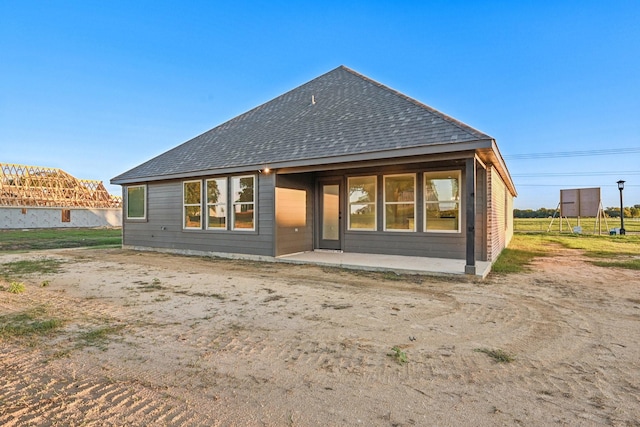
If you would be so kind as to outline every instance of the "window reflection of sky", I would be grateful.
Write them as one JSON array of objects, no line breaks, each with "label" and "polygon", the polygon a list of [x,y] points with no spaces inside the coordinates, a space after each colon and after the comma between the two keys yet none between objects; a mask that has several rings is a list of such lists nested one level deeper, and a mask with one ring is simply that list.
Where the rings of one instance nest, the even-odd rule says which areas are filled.
[{"label": "window reflection of sky", "polygon": [[456,209],[457,204],[459,201],[457,178],[447,176],[446,178],[427,178],[426,182],[426,200],[429,202],[439,202],[437,204],[440,210],[451,210]]}]

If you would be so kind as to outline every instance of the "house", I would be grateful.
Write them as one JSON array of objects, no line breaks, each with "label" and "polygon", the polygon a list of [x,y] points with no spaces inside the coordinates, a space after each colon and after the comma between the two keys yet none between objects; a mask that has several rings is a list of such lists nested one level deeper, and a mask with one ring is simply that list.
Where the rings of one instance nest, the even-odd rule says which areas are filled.
[{"label": "house", "polygon": [[0,229],[64,228],[121,227],[122,219],[121,197],[111,196],[101,181],[84,179],[79,179],[59,168],[25,165],[0,162]]},{"label": "house", "polygon": [[513,235],[512,207],[516,189],[494,139],[434,109],[343,66],[339,67],[220,125],[112,179],[110,183],[123,185],[123,243],[125,247],[175,252],[272,258],[294,253],[326,249],[354,253],[446,258],[465,260],[465,273],[476,274],[476,261],[494,261]]}]

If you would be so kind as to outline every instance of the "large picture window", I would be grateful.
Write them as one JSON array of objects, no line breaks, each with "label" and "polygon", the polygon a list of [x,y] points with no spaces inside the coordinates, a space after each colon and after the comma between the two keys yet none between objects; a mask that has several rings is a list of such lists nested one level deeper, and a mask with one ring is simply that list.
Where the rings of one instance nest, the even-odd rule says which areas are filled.
[{"label": "large picture window", "polygon": [[127,219],[146,219],[146,185],[138,185],[134,186],[128,186],[126,192]]},{"label": "large picture window", "polygon": [[207,228],[212,229],[226,229],[227,225],[227,178],[218,178],[216,179],[210,179],[206,181],[207,213]]},{"label": "large picture window", "polygon": [[203,183],[199,180],[197,181],[189,181],[183,182],[183,211],[184,219],[183,223],[185,229],[202,229],[202,208],[201,204],[202,192],[201,187]]},{"label": "large picture window", "polygon": [[384,221],[385,231],[415,231],[415,174],[404,174],[400,175],[390,175],[384,176],[384,204],[385,208],[384,215]]},{"label": "large picture window", "polygon": [[246,176],[232,177],[232,199],[233,203],[232,210],[233,214],[232,224],[234,230],[255,230],[255,219],[254,215],[255,211],[255,193],[254,189],[255,185],[255,175]]},{"label": "large picture window", "polygon": [[460,232],[460,171],[444,171],[442,172],[428,172],[424,174],[425,224],[425,231],[430,232]]},{"label": "large picture window", "polygon": [[348,230],[376,230],[376,198],[377,184],[376,186],[377,176],[367,176],[365,177],[353,177],[348,179],[349,199],[349,207]]}]

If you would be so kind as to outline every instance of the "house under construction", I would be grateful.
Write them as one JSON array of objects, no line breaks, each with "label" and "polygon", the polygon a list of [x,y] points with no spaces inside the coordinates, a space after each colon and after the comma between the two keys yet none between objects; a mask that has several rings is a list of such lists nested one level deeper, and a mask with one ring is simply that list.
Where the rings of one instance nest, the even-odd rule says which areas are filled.
[{"label": "house under construction", "polygon": [[41,167],[15,164],[0,163],[0,229],[27,228],[86,227],[121,226],[121,197],[111,196],[101,181],[79,179],[58,168]]}]

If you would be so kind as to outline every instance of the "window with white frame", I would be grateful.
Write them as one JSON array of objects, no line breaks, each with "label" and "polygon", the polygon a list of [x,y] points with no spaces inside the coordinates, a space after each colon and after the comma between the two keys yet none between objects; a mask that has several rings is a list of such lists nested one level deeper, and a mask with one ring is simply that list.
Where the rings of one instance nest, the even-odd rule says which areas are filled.
[{"label": "window with white frame", "polygon": [[415,184],[416,177],[415,174],[400,174],[396,175],[386,175],[383,177],[384,181],[384,231],[415,231],[415,213],[416,209],[415,202],[416,197]]},{"label": "window with white frame", "polygon": [[127,207],[126,215],[127,219],[141,220],[146,219],[146,196],[147,190],[146,185],[135,185],[126,187],[126,209]]},{"label": "window with white frame", "polygon": [[220,229],[225,230],[227,227],[227,178],[217,178],[215,179],[210,179],[206,181],[207,213],[207,229]]},{"label": "window with white frame", "polygon": [[183,225],[185,229],[202,229],[202,207],[201,203],[202,195],[202,181],[197,180],[195,181],[187,181],[183,182]]},{"label": "window with white frame", "polygon": [[348,178],[349,200],[348,230],[365,230],[374,231],[377,227],[376,198],[377,188],[377,176],[366,176],[364,177],[352,177]]},{"label": "window with white frame", "polygon": [[232,226],[233,230],[237,230],[250,231],[255,230],[255,175],[249,175],[247,176],[231,177],[232,212]]},{"label": "window with white frame", "polygon": [[430,232],[460,232],[460,171],[441,171],[437,172],[426,172],[424,175],[424,198],[425,202],[424,227],[425,231]]}]

